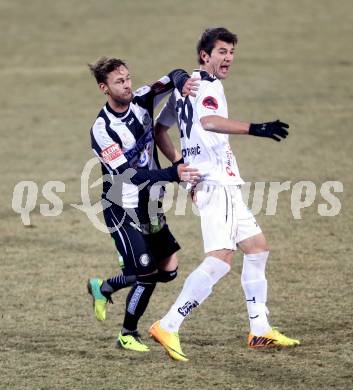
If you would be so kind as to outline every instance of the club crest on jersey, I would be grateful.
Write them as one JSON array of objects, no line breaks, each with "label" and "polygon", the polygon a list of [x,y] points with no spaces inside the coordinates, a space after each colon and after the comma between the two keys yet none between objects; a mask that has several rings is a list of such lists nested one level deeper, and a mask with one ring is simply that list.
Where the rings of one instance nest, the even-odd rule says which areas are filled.
[{"label": "club crest on jersey", "polygon": [[204,98],[202,102],[203,106],[204,106],[209,109],[215,110],[218,109],[218,104],[217,100],[213,97],[212,96],[208,96]]},{"label": "club crest on jersey", "polygon": [[142,167],[146,166],[149,160],[149,152],[146,148],[141,154],[139,159],[137,163],[138,168],[139,167]]},{"label": "club crest on jersey", "polygon": [[120,157],[123,153],[119,145],[117,144],[113,144],[106,148],[101,151],[101,156],[105,162],[109,163],[110,162],[115,160]]},{"label": "club crest on jersey", "polygon": [[145,129],[149,129],[152,125],[152,120],[149,114],[147,113],[143,116],[142,121],[142,123]]}]

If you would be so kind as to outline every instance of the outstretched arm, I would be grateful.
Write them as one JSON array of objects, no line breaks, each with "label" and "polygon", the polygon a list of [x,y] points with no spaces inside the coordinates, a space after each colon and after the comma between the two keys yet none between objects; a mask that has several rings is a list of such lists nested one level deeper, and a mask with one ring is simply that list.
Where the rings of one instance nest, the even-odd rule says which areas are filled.
[{"label": "outstretched arm", "polygon": [[289,125],[285,123],[278,120],[271,122],[256,124],[234,120],[226,118],[216,115],[209,115],[201,118],[200,120],[201,124],[205,130],[214,132],[218,133],[229,134],[247,134],[255,136],[265,137],[270,138],[276,141],[281,141],[282,137],[283,139],[287,138]]},{"label": "outstretched arm", "polygon": [[249,134],[250,123],[246,122],[243,122],[226,118],[216,115],[208,115],[210,116],[205,116],[200,119],[201,124],[204,129],[208,131],[219,133],[228,134]]}]

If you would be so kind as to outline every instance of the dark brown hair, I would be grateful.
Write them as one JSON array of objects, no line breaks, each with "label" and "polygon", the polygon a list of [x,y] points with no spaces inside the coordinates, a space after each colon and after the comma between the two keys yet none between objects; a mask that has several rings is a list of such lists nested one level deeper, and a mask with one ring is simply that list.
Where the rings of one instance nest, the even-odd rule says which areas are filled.
[{"label": "dark brown hair", "polygon": [[210,28],[205,30],[202,34],[200,39],[197,44],[197,50],[198,60],[199,64],[205,64],[200,55],[201,51],[205,51],[210,56],[217,40],[223,41],[227,43],[230,43],[234,45],[237,44],[238,40],[237,36],[225,28],[221,27],[217,28]]},{"label": "dark brown hair", "polygon": [[127,67],[126,63],[122,60],[121,59],[104,57],[100,57],[96,62],[92,64],[88,64],[88,66],[92,74],[95,78],[98,84],[101,83],[106,83],[107,78],[108,74],[115,70],[121,66]]}]

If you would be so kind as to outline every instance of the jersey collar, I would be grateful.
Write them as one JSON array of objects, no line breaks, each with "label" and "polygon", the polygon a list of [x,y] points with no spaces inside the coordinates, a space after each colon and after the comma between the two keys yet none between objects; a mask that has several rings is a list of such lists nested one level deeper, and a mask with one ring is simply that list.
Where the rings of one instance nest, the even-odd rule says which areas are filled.
[{"label": "jersey collar", "polygon": [[208,73],[207,71],[200,69],[194,69],[194,72],[196,72],[200,73],[200,76],[202,80],[205,79],[209,79],[216,80],[217,78],[217,77],[213,75]]},{"label": "jersey collar", "polygon": [[117,117],[120,117],[121,118],[126,116],[130,109],[130,103],[128,109],[126,111],[119,113],[121,112],[117,112],[112,108],[111,107],[107,101],[106,105],[106,109],[112,114]]}]

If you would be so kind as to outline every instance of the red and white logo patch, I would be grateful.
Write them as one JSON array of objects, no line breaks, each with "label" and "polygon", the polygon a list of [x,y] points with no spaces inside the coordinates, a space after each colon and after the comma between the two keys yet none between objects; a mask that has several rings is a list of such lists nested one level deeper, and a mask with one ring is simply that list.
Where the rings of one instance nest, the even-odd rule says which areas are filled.
[{"label": "red and white logo patch", "polygon": [[202,102],[203,106],[204,106],[209,109],[215,110],[218,109],[218,104],[217,99],[211,96],[208,96],[204,98]]},{"label": "red and white logo patch", "polygon": [[101,155],[101,156],[106,163],[108,163],[115,160],[120,157],[123,153],[119,145],[118,144],[114,144],[102,150]]}]

